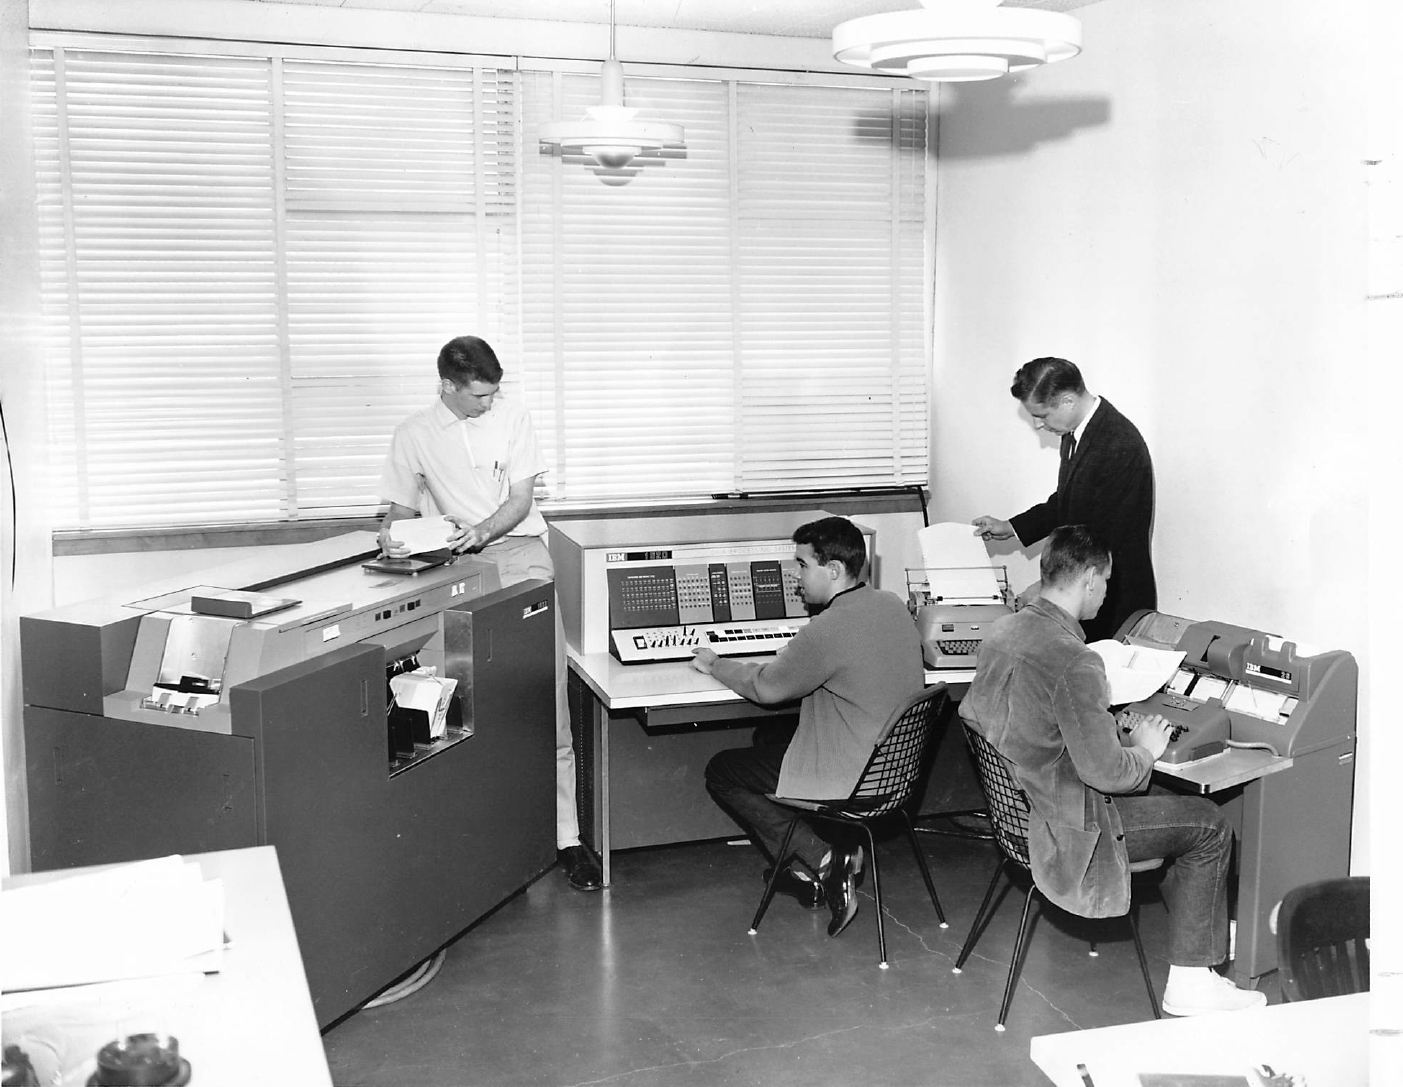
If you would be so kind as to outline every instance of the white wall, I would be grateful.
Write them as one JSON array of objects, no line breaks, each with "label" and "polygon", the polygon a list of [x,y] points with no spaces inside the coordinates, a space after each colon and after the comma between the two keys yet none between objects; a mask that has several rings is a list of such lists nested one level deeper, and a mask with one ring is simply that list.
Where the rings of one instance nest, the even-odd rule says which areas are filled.
[{"label": "white wall", "polygon": [[[1079,363],[1092,389],[1109,397],[1142,429],[1156,463],[1157,507],[1154,546],[1161,609],[1180,616],[1230,621],[1353,652],[1369,676],[1364,528],[1370,499],[1364,413],[1370,395],[1363,335],[1366,286],[1363,73],[1354,37],[1363,3],[1308,0],[1114,0],[1082,9],[1086,52],[1075,59],[1011,80],[945,89],[940,106],[940,207],[937,238],[933,521],[1015,513],[1049,493],[1056,479],[1056,448],[1038,441],[1007,390],[1016,366],[1039,355],[1061,355]],[[1362,697],[1353,868],[1367,872],[1369,723]]]},{"label": "white wall", "polygon": [[23,0],[0,0],[0,387],[4,408],[4,433],[0,441],[5,477],[0,477],[0,637],[0,805],[0,874],[28,868],[28,825],[25,805],[18,616],[50,606],[50,525],[43,502],[43,371],[38,339],[38,229],[29,121],[27,9]]},{"label": "white wall", "polygon": [[[609,38],[605,24],[465,16],[429,11],[391,11],[359,6],[352,0],[339,7],[240,0],[143,0],[139,3],[114,3],[109,0],[29,0],[32,28],[137,35],[168,35],[221,40],[285,42],[309,45],[361,47],[502,56],[603,60],[608,54]],[[616,33],[617,56],[626,66],[632,62],[853,73],[833,60],[828,39],[619,26]],[[608,11],[600,0],[600,13]]]}]

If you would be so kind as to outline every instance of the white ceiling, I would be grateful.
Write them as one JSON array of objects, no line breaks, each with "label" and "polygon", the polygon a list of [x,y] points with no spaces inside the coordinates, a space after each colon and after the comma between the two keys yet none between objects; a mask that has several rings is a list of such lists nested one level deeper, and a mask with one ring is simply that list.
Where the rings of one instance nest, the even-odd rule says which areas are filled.
[{"label": "white ceiling", "polygon": [[[864,15],[917,8],[920,0],[617,0],[617,25],[773,35],[804,38],[828,38],[837,22]],[[255,2],[518,19],[608,24],[611,0],[250,0]],[[1004,0],[1004,6],[1066,11],[1087,6],[1099,0]]]}]

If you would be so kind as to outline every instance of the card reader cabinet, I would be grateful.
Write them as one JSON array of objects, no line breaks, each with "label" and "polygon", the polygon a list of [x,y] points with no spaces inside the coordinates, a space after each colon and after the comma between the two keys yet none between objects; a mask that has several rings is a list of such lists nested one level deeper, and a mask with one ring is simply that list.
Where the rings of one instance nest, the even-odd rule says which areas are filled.
[{"label": "card reader cabinet", "polygon": [[267,844],[276,847],[318,1020],[323,1027],[343,1016],[525,886],[555,862],[552,584],[531,580],[444,611],[445,668],[470,680],[459,687],[473,702],[474,735],[392,778],[386,757],[385,648],[375,644],[353,644],[231,688],[231,736],[30,705],[24,710],[33,862],[35,871]]}]

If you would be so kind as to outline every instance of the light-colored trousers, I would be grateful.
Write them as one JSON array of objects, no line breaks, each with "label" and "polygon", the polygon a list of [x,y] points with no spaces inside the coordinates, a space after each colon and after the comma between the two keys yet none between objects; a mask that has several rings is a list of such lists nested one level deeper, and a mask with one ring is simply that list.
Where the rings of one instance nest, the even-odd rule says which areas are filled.
[{"label": "light-colored trousers", "polygon": [[[567,690],[565,640],[557,593],[553,604],[555,631],[554,665],[556,704],[556,804],[557,846],[562,849],[580,843],[576,799],[576,770]],[[471,556],[493,562],[497,567],[503,588],[531,579],[554,580],[553,564],[545,538],[533,536],[508,536],[495,541]]]}]

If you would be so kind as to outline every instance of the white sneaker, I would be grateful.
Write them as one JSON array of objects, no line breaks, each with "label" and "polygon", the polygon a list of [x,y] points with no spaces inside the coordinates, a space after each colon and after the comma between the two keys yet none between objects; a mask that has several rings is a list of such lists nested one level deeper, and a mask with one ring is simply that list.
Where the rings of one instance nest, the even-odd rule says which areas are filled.
[{"label": "white sneaker", "polygon": [[1231,981],[1211,969],[1204,968],[1191,971],[1172,970],[1170,979],[1166,986],[1161,1006],[1165,1013],[1177,1016],[1190,1016],[1246,1010],[1267,1005],[1267,999],[1264,993],[1239,988]]}]

